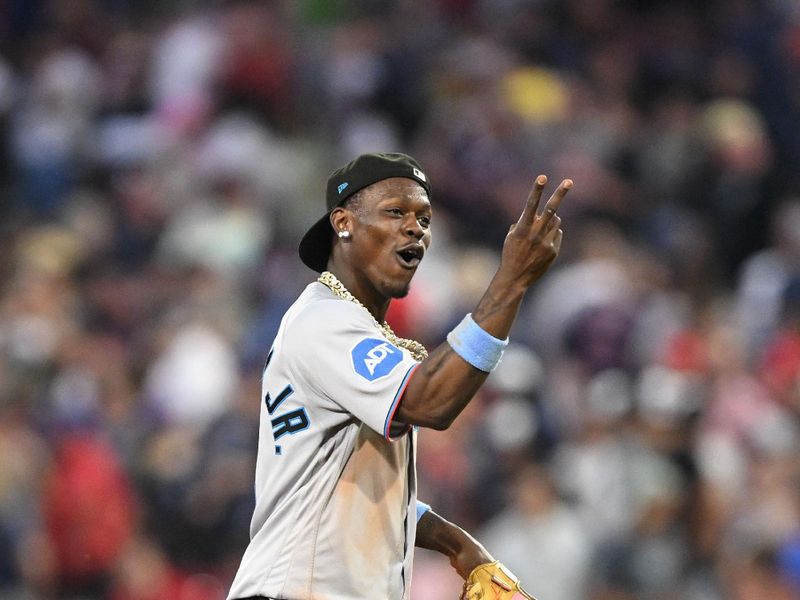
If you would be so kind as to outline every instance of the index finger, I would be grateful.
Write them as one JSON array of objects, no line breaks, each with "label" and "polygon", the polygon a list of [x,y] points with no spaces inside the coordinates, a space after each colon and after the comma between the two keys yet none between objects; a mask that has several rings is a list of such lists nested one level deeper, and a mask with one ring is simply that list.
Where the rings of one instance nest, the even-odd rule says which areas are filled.
[{"label": "index finger", "polygon": [[547,182],[547,177],[544,175],[538,175],[527,199],[525,207],[518,222],[521,224],[532,224],[537,213],[543,189]]},{"label": "index finger", "polygon": [[568,191],[572,188],[574,182],[570,179],[564,179],[547,202],[541,216],[541,218],[547,221],[555,214]]}]

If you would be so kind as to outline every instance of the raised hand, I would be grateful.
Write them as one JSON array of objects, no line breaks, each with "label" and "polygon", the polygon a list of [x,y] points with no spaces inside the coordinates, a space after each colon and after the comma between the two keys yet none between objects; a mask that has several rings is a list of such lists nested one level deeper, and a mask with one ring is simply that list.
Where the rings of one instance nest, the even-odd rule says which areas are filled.
[{"label": "raised hand", "polygon": [[538,210],[544,187],[548,181],[546,175],[538,175],[527,199],[525,207],[517,223],[511,226],[503,247],[501,266],[498,272],[528,288],[545,273],[559,254],[563,232],[560,227],[561,219],[556,213],[563,199],[574,183],[569,179],[564,179],[549,199],[540,214]]}]

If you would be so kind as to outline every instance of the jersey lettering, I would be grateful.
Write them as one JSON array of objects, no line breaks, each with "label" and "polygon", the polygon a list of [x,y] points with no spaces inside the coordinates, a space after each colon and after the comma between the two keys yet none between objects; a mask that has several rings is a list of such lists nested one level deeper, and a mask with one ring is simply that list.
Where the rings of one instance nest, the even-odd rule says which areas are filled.
[{"label": "jersey lettering", "polygon": [[389,374],[403,359],[402,351],[388,341],[375,338],[367,338],[358,343],[353,349],[351,353],[353,365],[356,372],[368,381],[374,381]]},{"label": "jersey lettering", "polygon": [[291,395],[294,391],[290,383],[279,393],[277,398],[272,403],[269,392],[265,396],[265,401],[267,409],[269,414],[272,415],[275,411],[285,399]]},{"label": "jersey lettering", "polygon": [[[271,419],[271,423],[273,431],[273,437],[275,442],[281,437],[287,434],[293,434],[309,427],[310,423],[308,416],[304,408],[300,408],[278,415]],[[287,398],[293,394],[294,390],[291,384],[287,384],[274,400],[271,397],[270,392],[266,393],[264,399],[265,405],[270,416],[272,416]],[[282,447],[275,443],[274,447],[276,456],[283,453]],[[272,352],[270,352],[269,359],[272,356]]]},{"label": "jersey lettering", "polygon": [[281,415],[271,420],[273,431],[274,440],[277,440],[284,435],[289,434],[293,434],[308,428],[309,424],[309,420],[304,408],[300,408]]}]

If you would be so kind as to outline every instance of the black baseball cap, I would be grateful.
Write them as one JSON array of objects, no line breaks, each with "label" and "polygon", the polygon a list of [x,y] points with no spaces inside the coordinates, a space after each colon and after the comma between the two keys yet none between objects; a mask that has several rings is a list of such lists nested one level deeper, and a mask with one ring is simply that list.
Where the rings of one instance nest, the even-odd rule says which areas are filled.
[{"label": "black baseball cap", "polygon": [[431,189],[427,177],[418,162],[410,156],[400,153],[371,153],[362,155],[331,173],[327,181],[326,198],[327,212],[304,235],[299,246],[299,254],[302,262],[315,271],[320,272],[325,270],[331,249],[333,231],[330,224],[329,216],[333,209],[341,205],[351,196],[365,187],[382,180],[395,177],[406,177],[419,183],[431,198]]}]

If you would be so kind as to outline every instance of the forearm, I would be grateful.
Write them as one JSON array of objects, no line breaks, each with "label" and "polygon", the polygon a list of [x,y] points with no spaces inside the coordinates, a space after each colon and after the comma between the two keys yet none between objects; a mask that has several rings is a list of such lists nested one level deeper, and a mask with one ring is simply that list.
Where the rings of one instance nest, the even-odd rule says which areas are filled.
[{"label": "forearm", "polygon": [[[446,429],[466,406],[486,379],[489,373],[473,366],[452,349],[449,343],[445,342],[434,350],[426,360],[422,362],[411,379],[398,408],[397,419],[403,422],[438,429]],[[501,339],[507,338],[524,296],[525,288],[499,271],[472,314],[473,320],[485,331],[494,337]]]},{"label": "forearm", "polygon": [[465,580],[474,568],[480,565],[495,560],[484,547],[465,531],[456,525],[446,520],[431,510],[428,510],[417,523],[416,546],[438,552],[448,557],[451,563]]},{"label": "forearm", "polygon": [[506,274],[502,268],[498,271],[472,314],[473,318],[478,325],[488,333],[497,338],[502,339],[507,338],[518,312],[528,287],[513,276]]}]

